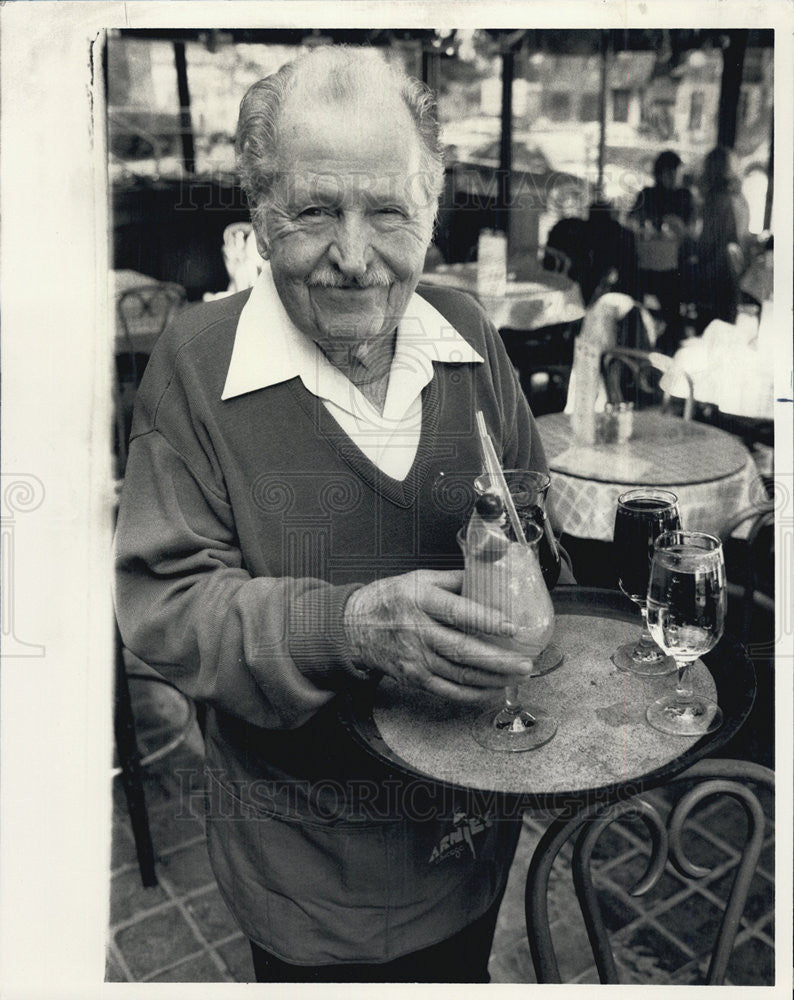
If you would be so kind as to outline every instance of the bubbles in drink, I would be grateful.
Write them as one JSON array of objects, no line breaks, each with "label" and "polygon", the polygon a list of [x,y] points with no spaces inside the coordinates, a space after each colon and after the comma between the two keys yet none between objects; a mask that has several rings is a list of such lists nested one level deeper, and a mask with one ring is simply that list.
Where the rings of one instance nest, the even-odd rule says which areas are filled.
[{"label": "bubbles in drink", "polygon": [[709,651],[722,635],[726,610],[723,563],[716,551],[710,559],[710,553],[690,547],[672,547],[656,553],[648,593],[648,626],[655,641],[678,660],[691,660]]}]

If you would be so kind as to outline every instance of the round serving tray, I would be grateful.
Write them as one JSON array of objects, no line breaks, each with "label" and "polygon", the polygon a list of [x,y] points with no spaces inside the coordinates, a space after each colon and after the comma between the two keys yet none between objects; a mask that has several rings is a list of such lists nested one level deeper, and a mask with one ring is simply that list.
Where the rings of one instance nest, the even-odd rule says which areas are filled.
[{"label": "round serving tray", "polygon": [[494,792],[519,797],[527,807],[547,809],[582,800],[607,800],[658,785],[726,743],[745,721],[754,701],[756,687],[753,666],[741,644],[726,634],[714,650],[694,665],[694,687],[717,699],[726,718],[720,731],[701,738],[667,736],[652,729],[644,719],[645,705],[675,684],[675,674],[660,678],[640,678],[617,669],[609,658],[617,646],[639,634],[640,618],[636,607],[618,592],[579,587],[559,587],[552,593],[557,617],[555,640],[566,655],[559,669],[523,684],[522,694],[556,714],[560,724],[554,740],[537,750],[519,753],[492,752],[479,746],[470,734],[471,722],[480,709],[461,706],[384,678],[347,695],[341,719],[353,738],[384,765],[405,776],[424,779],[456,789]]}]

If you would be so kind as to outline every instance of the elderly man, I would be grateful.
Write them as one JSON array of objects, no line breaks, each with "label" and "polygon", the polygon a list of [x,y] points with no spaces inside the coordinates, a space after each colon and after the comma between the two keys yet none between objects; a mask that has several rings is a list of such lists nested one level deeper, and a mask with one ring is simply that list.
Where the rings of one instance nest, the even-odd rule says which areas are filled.
[{"label": "elderly man", "polygon": [[[484,981],[494,926],[518,832],[516,823],[462,814],[459,801],[443,809],[429,788],[419,799],[354,744],[339,722],[339,695],[384,674],[456,702],[479,702],[531,668],[518,653],[495,650],[488,636],[509,635],[513,625],[463,597],[455,537],[463,513],[434,503],[439,475],[481,468],[473,413],[481,409],[505,466],[545,469],[545,459],[532,418],[498,338],[472,298],[447,292],[417,292],[443,172],[432,99],[422,85],[397,74],[373,51],[330,47],[302,57],[251,88],[241,104],[237,157],[265,267],[254,289],[188,311],[158,343],[139,393],[117,533],[117,610],[125,645],[207,706],[208,838],[212,862],[223,896],[252,945],[257,979],[276,981]],[[464,850],[446,849],[461,823],[467,826]]]}]

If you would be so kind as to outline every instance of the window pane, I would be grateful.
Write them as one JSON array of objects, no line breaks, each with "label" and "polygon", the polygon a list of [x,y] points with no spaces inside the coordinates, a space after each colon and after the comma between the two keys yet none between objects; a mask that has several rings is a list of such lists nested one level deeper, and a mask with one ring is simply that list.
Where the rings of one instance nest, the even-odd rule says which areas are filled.
[{"label": "window pane", "polygon": [[543,94],[543,100],[542,102],[543,112],[551,121],[558,122],[567,121],[571,115],[571,96],[570,92],[561,90],[553,90]]},{"label": "window pane", "polygon": [[599,116],[599,94],[596,92],[586,92],[581,95],[579,117],[580,121],[587,122],[597,121]]},{"label": "window pane", "polygon": [[768,169],[771,140],[771,127],[774,107],[773,96],[773,84],[774,54],[772,49],[749,48],[745,54],[740,100],[740,108],[743,112],[737,119],[737,131],[735,149],[735,158],[742,182],[742,190],[748,202],[750,213],[749,227],[751,232],[760,233],[765,227],[765,216],[768,182]]},{"label": "window pane", "polygon": [[624,123],[629,121],[629,113],[630,91],[621,89],[612,91],[613,112],[612,117],[613,121]]},{"label": "window pane", "polygon": [[191,104],[191,113],[195,142],[197,173],[210,174],[234,171],[234,139],[240,102],[248,87],[262,78],[274,72],[301,52],[301,47],[263,44],[221,45],[212,50],[200,42],[187,42],[186,55]]},{"label": "window pane", "polygon": [[690,98],[689,127],[689,131],[701,131],[703,123],[703,111],[705,100],[704,92],[698,91],[693,91]]},{"label": "window pane", "polygon": [[[444,36],[444,54],[439,56],[438,109],[446,169],[445,189],[441,202],[435,236],[436,251],[445,261],[456,262],[474,258],[480,230],[496,225],[497,176],[501,137],[501,62],[498,46],[486,31],[458,30],[453,38]],[[523,96],[517,88],[514,96],[520,101]],[[514,145],[513,160],[519,159]]]},{"label": "window pane", "polygon": [[179,133],[179,106],[173,46],[170,42],[110,36],[108,43],[108,137],[111,177],[128,172],[140,175],[179,175],[182,170],[182,154]]}]

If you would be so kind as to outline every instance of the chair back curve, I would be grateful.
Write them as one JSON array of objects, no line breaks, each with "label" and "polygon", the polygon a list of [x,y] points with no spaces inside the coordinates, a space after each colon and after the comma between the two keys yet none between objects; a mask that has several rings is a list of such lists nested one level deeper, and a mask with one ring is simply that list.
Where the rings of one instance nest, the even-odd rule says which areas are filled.
[{"label": "chair back curve", "polygon": [[[683,414],[685,420],[692,420],[694,405],[694,388],[691,376],[675,363],[674,359],[657,351],[648,351],[625,347],[612,347],[602,351],[600,364],[609,402],[637,401],[646,398],[660,397],[662,411],[666,412],[670,406],[670,393],[667,388],[684,389],[685,395]],[[635,400],[627,399],[633,392]]]},{"label": "chair back curve", "polygon": [[[548,887],[554,863],[566,843],[574,842],[571,866],[574,888],[601,983],[620,983],[619,970],[594,883],[591,864],[598,839],[614,821],[624,819],[641,820],[652,843],[645,873],[629,891],[634,898],[648,893],[659,881],[669,861],[684,881],[700,880],[711,874],[711,870],[693,862],[686,854],[682,837],[684,826],[696,806],[713,796],[727,796],[741,804],[747,821],[745,838],[723,914],[713,942],[704,982],[714,986],[723,982],[765,838],[766,818],[758,791],[774,792],[774,773],[762,765],[742,760],[703,759],[669,781],[676,785],[687,784],[666,815],[646,795],[636,795],[606,804],[585,805],[573,816],[570,811],[552,821],[540,840],[531,860],[526,884],[525,909],[529,946],[539,983],[560,983],[561,979],[549,918]],[[697,955],[691,965],[705,964],[705,956]]]}]

